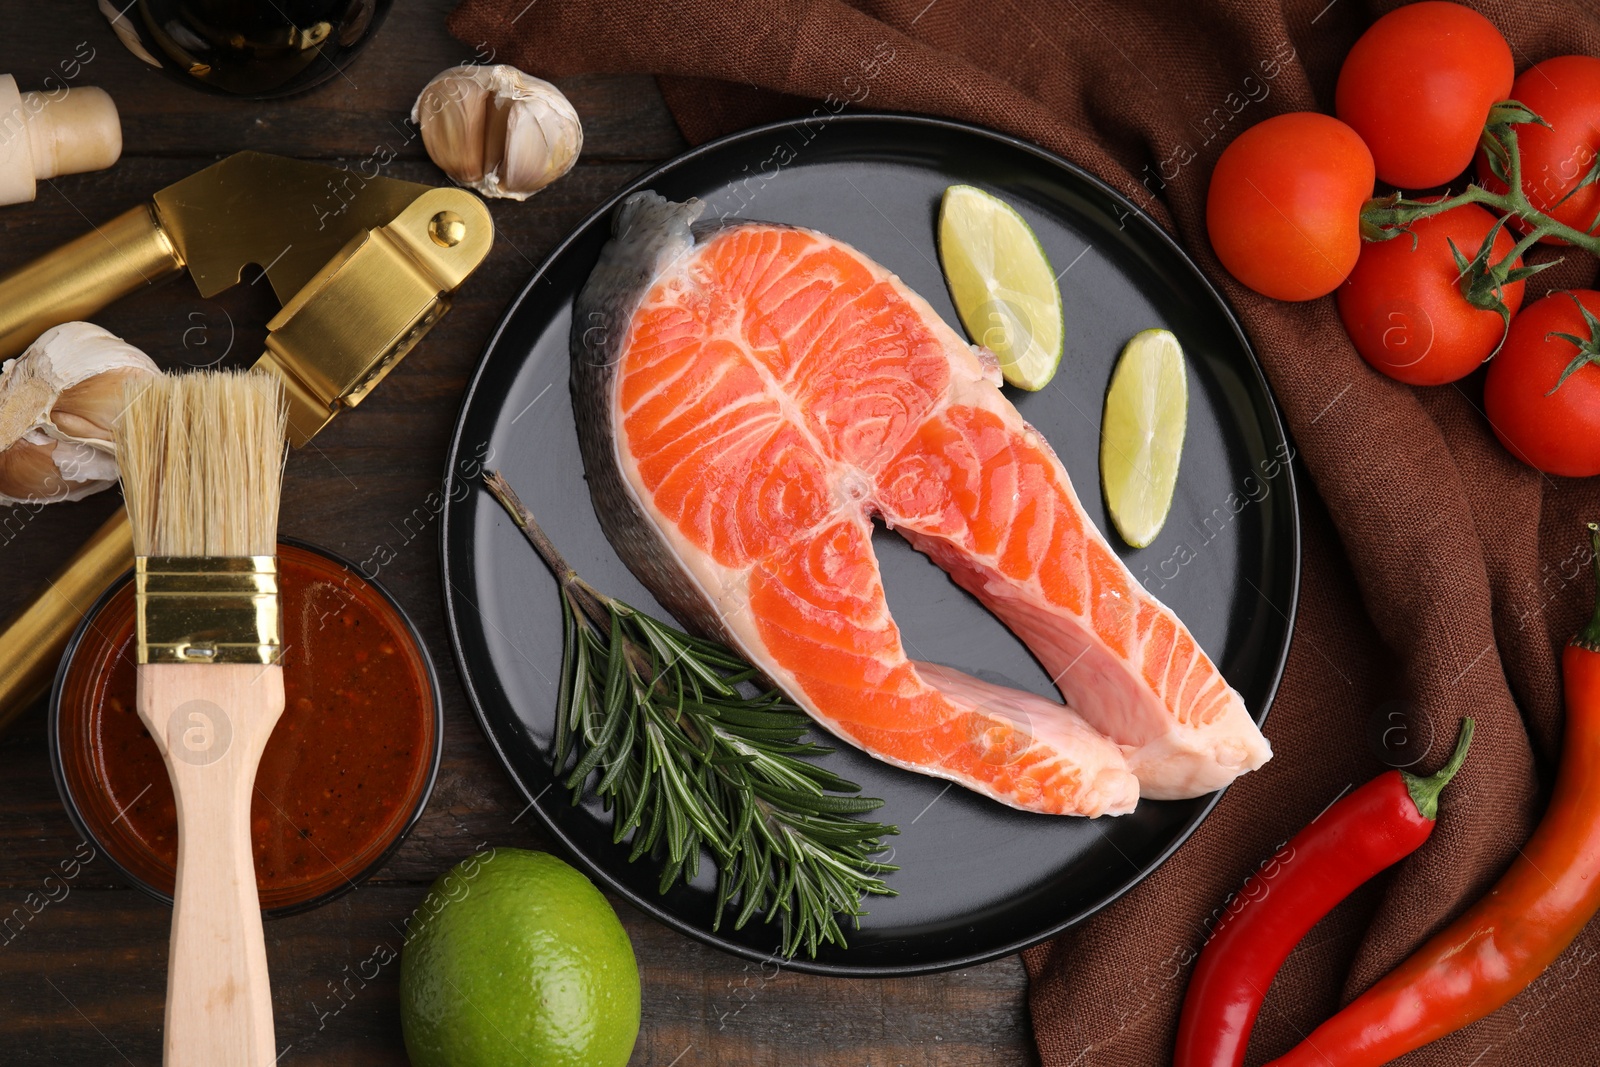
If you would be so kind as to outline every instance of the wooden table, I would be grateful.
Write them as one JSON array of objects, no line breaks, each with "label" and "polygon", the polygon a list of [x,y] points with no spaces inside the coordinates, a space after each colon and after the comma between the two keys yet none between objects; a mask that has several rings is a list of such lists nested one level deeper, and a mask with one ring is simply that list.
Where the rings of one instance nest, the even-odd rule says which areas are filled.
[{"label": "wooden table", "polygon": [[[551,848],[532,818],[512,823],[523,803],[480,732],[457,680],[442,618],[434,499],[460,394],[502,309],[550,247],[619,185],[685,147],[650,77],[584,77],[561,82],[585,122],[585,153],[574,173],[526,203],[496,202],[497,243],[488,261],[463,287],[453,311],[358,410],[339,419],[288,462],[282,529],[358,561],[386,547],[395,555],[381,579],[420,625],[440,672],[445,695],[446,739],[442,770],[428,811],[394,860],[361,888],[314,912],[268,923],[267,938],[282,1064],[404,1064],[397,1005],[397,962],[365,981],[375,949],[400,949],[399,923],[419,904],[431,880],[482,845]],[[223,99],[187,89],[149,69],[123,49],[89,0],[39,4],[33,16],[13,15],[0,39],[0,67],[28,90],[81,62],[76,83],[107,88],[121,109],[126,147],[121,162],[107,172],[55,180],[31,204],[0,208],[0,271],[25,262],[223,155],[248,148],[350,165],[392,149],[391,176],[434,184],[443,181],[404,119],[427,78],[474,53],[443,30],[451,0],[400,0],[368,52],[346,71],[304,97],[268,104]],[[49,767],[41,701],[0,742],[0,1060],[8,1064],[159,1064],[169,910],[125,884],[102,856],[91,860],[68,882],[59,877],[61,862],[88,854],[63,811]],[[643,1026],[632,1063],[642,1065],[1027,1064],[1034,1059],[1018,959],[938,976],[882,981],[827,979],[761,969],[693,942],[617,902],[643,968]],[[95,320],[172,368],[253,359],[275,306],[267,286],[244,285],[207,300],[182,280],[120,302]],[[9,613],[112,511],[118,500],[113,492],[38,512],[0,510],[0,612]]]}]

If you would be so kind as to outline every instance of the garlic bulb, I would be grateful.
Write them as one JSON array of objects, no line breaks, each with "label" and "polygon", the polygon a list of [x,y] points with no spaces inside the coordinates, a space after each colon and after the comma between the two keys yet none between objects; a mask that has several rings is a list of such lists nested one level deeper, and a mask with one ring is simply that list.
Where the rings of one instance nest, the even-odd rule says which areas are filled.
[{"label": "garlic bulb", "polygon": [[79,499],[115,484],[118,475],[112,438],[112,425],[124,406],[124,388],[129,381],[161,373],[147,355],[96,325],[85,322],[71,322],[49,329],[20,356],[0,364],[0,505]]},{"label": "garlic bulb", "polygon": [[571,170],[582,148],[582,128],[575,109],[556,86],[507,65],[466,65],[450,68],[434,77],[425,87],[413,107],[411,119],[418,124],[428,156],[455,181],[486,196],[524,200]]}]

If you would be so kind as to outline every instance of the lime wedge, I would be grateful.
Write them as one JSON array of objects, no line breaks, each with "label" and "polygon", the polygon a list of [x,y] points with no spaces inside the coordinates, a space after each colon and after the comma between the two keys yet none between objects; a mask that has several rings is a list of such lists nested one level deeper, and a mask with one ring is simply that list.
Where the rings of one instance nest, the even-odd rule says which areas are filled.
[{"label": "lime wedge", "polygon": [[1057,371],[1062,354],[1064,328],[1062,306],[1056,278],[1038,238],[1024,219],[1009,204],[973,186],[958,185],[947,188],[942,199],[938,233],[938,252],[954,305],[970,338],[995,354],[1007,383],[1029,390],[1043,389]]},{"label": "lime wedge", "polygon": [[1186,371],[1182,350],[1176,337],[1165,329],[1148,329],[1128,341],[1113,372],[1106,399],[1101,436],[1100,466],[1105,496],[1113,522],[1122,538],[1135,549],[1148,546],[1160,531],[1169,513],[1178,471],[1186,425],[1187,401]]}]

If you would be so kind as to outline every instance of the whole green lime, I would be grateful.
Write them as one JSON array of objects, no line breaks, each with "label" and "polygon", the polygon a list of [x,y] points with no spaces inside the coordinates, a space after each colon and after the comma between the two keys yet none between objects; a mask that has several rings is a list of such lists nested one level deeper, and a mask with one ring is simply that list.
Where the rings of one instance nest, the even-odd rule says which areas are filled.
[{"label": "whole green lime", "polygon": [[467,859],[440,878],[411,919],[401,965],[401,1012],[404,1039],[413,1067],[508,1067],[523,1063],[547,1067],[624,1067],[632,1053],[640,1023],[640,975],[628,936],[609,903],[582,873],[550,854],[516,849],[496,849]]}]

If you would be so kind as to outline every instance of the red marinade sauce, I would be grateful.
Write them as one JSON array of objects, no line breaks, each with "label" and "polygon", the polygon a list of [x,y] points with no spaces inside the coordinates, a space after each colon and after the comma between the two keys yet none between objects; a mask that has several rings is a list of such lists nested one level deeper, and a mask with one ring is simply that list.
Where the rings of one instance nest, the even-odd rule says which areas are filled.
[{"label": "red marinade sauce", "polygon": [[[428,782],[435,739],[434,695],[423,655],[401,616],[376,588],[332,559],[283,543],[279,548],[280,601],[283,623],[286,706],[266,746],[259,766],[251,815],[258,889],[263,909],[290,908],[356,880],[404,830]],[[60,737],[70,789],[86,822],[116,860],[155,888],[172,893],[178,841],[174,800],[163,759],[137,714],[132,584],[113,595],[76,650],[63,692]]]}]

